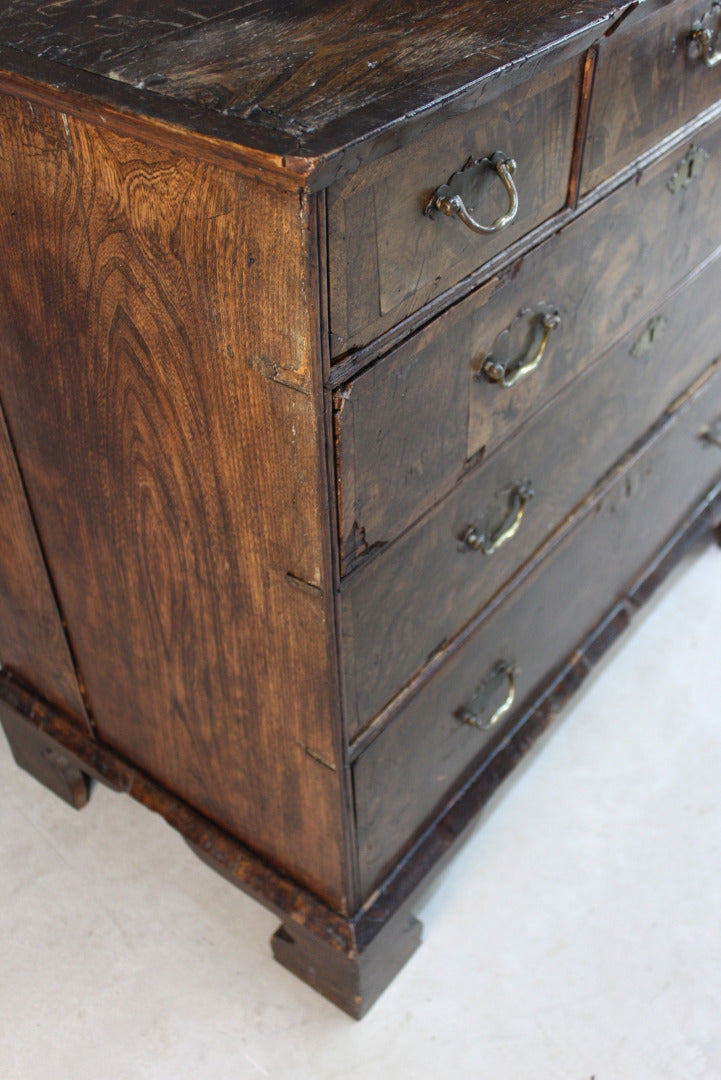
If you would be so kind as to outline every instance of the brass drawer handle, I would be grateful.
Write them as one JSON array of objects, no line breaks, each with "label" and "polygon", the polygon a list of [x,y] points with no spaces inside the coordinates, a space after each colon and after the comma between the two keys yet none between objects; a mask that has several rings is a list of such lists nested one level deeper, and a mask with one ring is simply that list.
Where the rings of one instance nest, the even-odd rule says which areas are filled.
[{"label": "brass drawer handle", "polygon": [[463,543],[468,547],[485,555],[491,555],[515,536],[521,524],[527,503],[534,495],[531,480],[525,479],[510,489],[510,503],[508,515],[496,533],[489,535],[475,525],[468,526],[462,537]]},{"label": "brass drawer handle", "polygon": [[[437,211],[449,217],[456,216],[473,232],[481,234],[492,234],[500,231],[515,221],[519,206],[518,193],[512,178],[517,168],[516,161],[498,150],[489,158],[476,159],[470,158],[463,167],[450,178],[447,184],[441,185],[432,196],[425,211],[430,217]],[[493,170],[501,180],[509,199],[508,211],[487,226],[477,222],[467,208],[467,203],[473,208],[476,196],[481,197],[489,169]]]},{"label": "brass drawer handle", "polygon": [[[500,720],[512,707],[515,697],[515,680],[516,670],[513,665],[503,661],[499,661],[479,686],[468,703],[460,708],[455,715],[459,720],[482,731],[487,731],[497,724]],[[508,691],[505,699],[490,716],[484,718],[488,701],[499,683],[504,678],[508,679]]]},{"label": "brass drawer handle", "polygon": [[508,389],[512,388],[536,370],[543,360],[551,334],[560,325],[561,319],[557,311],[540,313],[536,318],[542,327],[543,332],[535,351],[530,357],[519,364],[509,369],[509,365],[496,359],[492,355],[487,357],[480,370],[474,377],[479,378],[483,376],[490,381],[497,383],[501,386]]},{"label": "brass drawer handle", "polygon": [[[716,43],[721,35],[721,4],[715,2],[709,11],[692,28],[690,38],[699,48],[702,61],[707,68],[715,68],[721,61],[721,49],[714,50]],[[716,27],[713,31],[706,23],[712,20],[716,21]]]}]

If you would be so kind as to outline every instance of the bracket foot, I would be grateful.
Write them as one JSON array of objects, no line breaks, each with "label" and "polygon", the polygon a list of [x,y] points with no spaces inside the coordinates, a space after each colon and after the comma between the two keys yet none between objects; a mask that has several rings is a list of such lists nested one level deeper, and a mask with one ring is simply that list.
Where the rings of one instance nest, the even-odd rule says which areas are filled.
[{"label": "bracket foot", "polygon": [[283,923],[271,938],[271,946],[276,960],[355,1019],[361,1019],[421,943],[422,924],[412,915],[401,911],[384,926],[366,946],[356,945],[345,951],[341,951],[306,928],[290,920]]},{"label": "bracket foot", "polygon": [[74,808],[81,809],[87,804],[90,794],[90,780],[64,752],[57,742],[29,724],[0,701],[0,722],[17,765]]}]

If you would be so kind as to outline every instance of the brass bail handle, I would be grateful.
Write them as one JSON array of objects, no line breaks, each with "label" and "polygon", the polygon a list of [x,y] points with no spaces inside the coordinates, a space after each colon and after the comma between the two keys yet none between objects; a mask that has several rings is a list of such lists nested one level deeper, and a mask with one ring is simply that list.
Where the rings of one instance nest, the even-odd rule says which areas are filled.
[{"label": "brass bail handle", "polygon": [[[457,216],[472,232],[482,234],[491,234],[499,232],[515,220],[519,207],[518,192],[512,178],[518,165],[514,159],[499,151],[490,157],[479,160],[470,159],[463,168],[452,177],[447,184],[441,185],[433,195],[425,211],[431,216],[435,210],[449,217]],[[509,203],[507,211],[489,225],[485,225],[475,220],[467,208],[463,198],[464,181],[473,179],[474,173],[483,172],[489,166],[494,169],[508,195]]]},{"label": "brass bail handle", "polygon": [[527,359],[509,372],[506,366],[490,357],[486,359],[481,368],[482,374],[490,381],[497,383],[504,388],[510,389],[534,372],[542,362],[553,330],[560,326],[561,320],[559,312],[547,312],[541,318],[541,323],[543,330],[541,339],[534,353]]},{"label": "brass bail handle", "polygon": [[[486,731],[494,727],[511,708],[515,698],[515,680],[516,670],[513,665],[503,661],[499,661],[477,689],[469,703],[461,708],[456,714],[461,721],[481,731]],[[489,717],[483,717],[490,694],[494,684],[505,675],[508,681],[508,689],[506,697]]]},{"label": "brass bail handle", "polygon": [[[721,49],[713,49],[721,34],[721,4],[715,3],[701,22],[693,27],[691,33],[691,40],[699,46],[702,61],[706,67],[712,69],[721,63]],[[702,23],[715,14],[718,19],[715,31]]]},{"label": "brass bail handle", "polygon": [[511,503],[508,515],[498,530],[496,534],[488,535],[472,524],[468,527],[462,537],[463,543],[468,547],[485,555],[491,555],[514,537],[518,531],[522,522],[526,506],[534,494],[533,488],[530,480],[523,480],[511,490]]}]

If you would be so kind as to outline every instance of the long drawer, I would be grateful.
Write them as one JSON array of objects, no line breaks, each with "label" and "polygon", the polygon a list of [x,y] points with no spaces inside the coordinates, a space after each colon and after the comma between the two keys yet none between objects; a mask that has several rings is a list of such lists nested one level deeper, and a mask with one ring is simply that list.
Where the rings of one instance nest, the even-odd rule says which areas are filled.
[{"label": "long drawer", "polygon": [[[721,4],[712,0],[683,0],[657,10],[654,3],[641,3],[614,33],[601,41],[595,75],[582,178],[584,193],[621,169],[681,125],[721,100],[721,64],[711,65],[715,54],[721,53]],[[705,46],[698,34],[709,31],[710,39]]]},{"label": "long drawer", "polygon": [[[703,383],[677,406],[646,448],[585,506],[576,523],[506,601],[498,605],[431,679],[424,684],[357,759],[353,771],[363,895],[368,895],[461,779],[499,743],[554,670],[558,670],[595,625],[617,602],[699,499],[721,478],[721,374],[715,364]],[[504,713],[502,707],[508,704],[513,690],[513,706]]]},{"label": "long drawer", "polygon": [[[578,57],[480,107],[436,126],[411,144],[367,167],[329,191],[328,210],[331,349],[335,356],[367,342],[481,266],[501,250],[566,205],[580,85],[581,61]],[[512,179],[519,200],[514,222],[492,234],[478,235],[455,217],[425,213],[434,192],[472,160],[489,163],[498,151],[517,163]],[[480,225],[488,226],[506,215],[512,201],[494,166],[483,166],[470,187],[464,182],[465,201]]]},{"label": "long drawer", "polygon": [[[504,277],[496,278],[336,393],[336,428],[340,543],[346,569],[367,551],[391,540],[452,487],[472,460],[487,455],[657,302],[663,295],[720,245],[721,234],[711,208],[721,205],[721,121],[699,131],[696,144],[709,156],[704,171],[684,188],[671,190],[685,147],[666,155],[645,173],[515,264]],[[557,311],[561,321],[549,331],[538,368],[510,387],[485,376],[485,360],[513,354],[506,383],[522,363],[530,365],[538,356],[543,340],[542,309]]]},{"label": "long drawer", "polygon": [[484,605],[671,402],[721,351],[721,261],[719,257],[650,315],[540,413],[513,439],[471,475],[398,541],[345,580],[342,593],[343,639],[347,665],[346,698],[351,733],[356,733],[412,675]]}]

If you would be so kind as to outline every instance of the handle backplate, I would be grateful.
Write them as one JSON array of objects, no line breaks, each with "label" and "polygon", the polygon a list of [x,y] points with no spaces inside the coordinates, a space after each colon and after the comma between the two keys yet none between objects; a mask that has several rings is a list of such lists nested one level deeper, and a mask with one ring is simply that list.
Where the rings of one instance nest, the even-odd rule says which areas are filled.
[{"label": "handle backplate", "polygon": [[544,302],[539,302],[531,307],[522,309],[507,328],[499,334],[489,354],[479,361],[474,376],[475,380],[492,382],[506,389],[510,389],[533,373],[543,362],[552,333],[562,324],[558,309]]},{"label": "handle backplate", "polygon": [[[494,727],[511,708],[515,700],[517,668],[511,663],[502,660],[495,663],[492,669],[475,690],[470,700],[456,711],[456,717],[463,722],[482,731],[487,731]],[[501,686],[506,679],[508,684],[505,697],[495,709],[489,713],[493,700],[497,698]]]},{"label": "handle backplate", "polygon": [[690,34],[691,47],[701,59],[704,65],[711,70],[721,64],[721,3],[715,1],[702,18],[693,24]]},{"label": "handle backplate", "polygon": [[508,508],[501,524],[494,529],[486,529],[478,524],[469,525],[463,533],[461,538],[464,545],[487,556],[493,554],[515,536],[521,524],[527,504],[534,495],[532,484],[529,479],[524,479],[500,494],[508,496]]},{"label": "handle backplate", "polygon": [[[435,190],[425,209],[425,213],[432,218],[437,212],[450,217],[456,216],[473,232],[481,234],[491,234],[499,232],[515,220],[519,209],[518,192],[513,180],[513,176],[517,168],[515,160],[498,150],[490,157],[478,159],[469,158],[463,167],[451,176],[448,182]],[[481,224],[474,216],[484,199],[490,180],[495,174],[501,182],[508,196],[508,209],[489,225]]]}]

